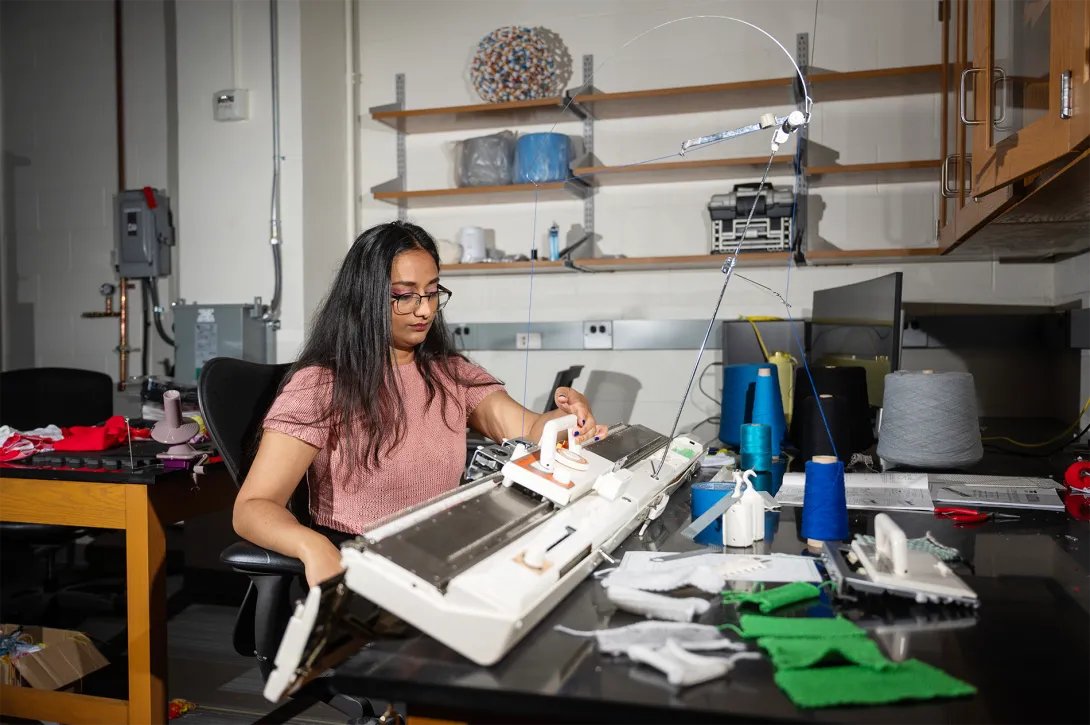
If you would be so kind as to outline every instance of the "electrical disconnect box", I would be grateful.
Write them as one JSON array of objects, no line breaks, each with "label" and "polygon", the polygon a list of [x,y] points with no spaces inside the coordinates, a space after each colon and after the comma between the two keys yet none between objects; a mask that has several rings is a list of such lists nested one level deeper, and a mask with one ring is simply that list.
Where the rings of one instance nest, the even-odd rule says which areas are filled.
[{"label": "electrical disconnect box", "polygon": [[174,232],[168,197],[165,191],[147,188],[123,191],[115,196],[115,220],[116,246],[114,252],[114,263],[119,277],[132,279],[165,277],[171,274],[171,258],[170,249],[174,244]]},{"label": "electrical disconnect box", "polygon": [[276,358],[276,323],[263,318],[265,307],[258,301],[254,304],[178,304],[174,306],[175,360],[174,380],[179,383],[195,383],[204,364],[214,357],[228,357],[262,363],[274,363]]}]

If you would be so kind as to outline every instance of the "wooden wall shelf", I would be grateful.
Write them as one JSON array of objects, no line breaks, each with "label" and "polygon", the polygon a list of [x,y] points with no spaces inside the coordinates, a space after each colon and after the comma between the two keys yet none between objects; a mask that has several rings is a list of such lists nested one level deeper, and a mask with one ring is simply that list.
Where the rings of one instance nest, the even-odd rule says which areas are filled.
[{"label": "wooden wall shelf", "polygon": [[[668,256],[583,259],[574,261],[578,267],[595,272],[698,270],[720,269],[726,259],[726,255],[680,255]],[[942,250],[935,248],[910,248],[902,249],[841,250],[835,249],[809,251],[806,256],[808,266],[863,264],[881,265],[931,261],[942,257]],[[460,276],[530,274],[532,264],[528,262],[457,264],[441,267],[442,276]],[[737,267],[779,269],[788,267],[788,254],[784,252],[751,252],[740,254]],[[581,270],[565,266],[562,262],[538,261],[533,263],[533,274],[550,273],[576,273]],[[971,261],[979,257],[960,257],[955,261]]]},{"label": "wooden wall shelf", "polygon": [[884,183],[929,182],[938,182],[942,160],[936,159],[911,161],[870,163],[846,165],[807,166],[806,172],[811,187],[860,185]]},{"label": "wooden wall shelf", "polygon": [[[726,259],[726,255],[681,255],[674,256],[577,259],[575,265],[594,272],[652,271],[694,269],[719,269]],[[441,270],[441,275],[456,276],[507,274],[530,274],[531,262],[509,262],[501,263],[457,264],[444,266]],[[740,255],[737,267],[774,267],[787,264],[788,256],[786,252],[776,253],[753,252]],[[565,266],[563,262],[538,261],[533,263],[533,274],[565,272],[577,273],[581,270]]]},{"label": "wooden wall shelf", "polygon": [[527,184],[423,190],[374,192],[374,199],[393,204],[403,200],[411,208],[426,208],[513,203],[531,203],[535,201],[546,202],[579,199],[581,190],[566,181],[539,185]]},{"label": "wooden wall shelf", "polygon": [[[573,168],[573,174],[597,186],[605,186],[652,183],[668,183],[725,179],[749,176],[760,173],[767,162],[767,157],[745,157],[733,159],[710,159],[694,161],[665,162],[626,166],[602,166]],[[792,156],[776,158],[769,174],[791,173]]]},{"label": "wooden wall shelf", "polygon": [[[794,76],[750,81],[612,93],[597,93],[576,95],[575,102],[585,107],[599,120],[706,112],[740,108],[794,105],[793,90]],[[941,65],[928,65],[846,72],[827,72],[812,74],[808,79],[811,96],[816,102],[908,95],[922,93],[939,93]]]},{"label": "wooden wall shelf", "polygon": [[387,109],[383,107],[371,109],[372,119],[399,131],[410,134],[444,132],[551,123],[563,121],[579,121],[579,117],[564,110],[565,98],[552,98],[489,104],[478,104],[410,110]]},{"label": "wooden wall shelf", "polygon": [[[585,107],[599,120],[694,113],[734,109],[794,105],[792,89],[795,77],[788,76],[769,79],[609,93],[590,93],[575,96],[575,103]],[[371,108],[371,118],[390,127],[410,134],[455,131],[562,122],[579,120],[578,116],[565,110],[566,99],[559,97],[493,104],[479,104],[406,110],[385,107]],[[845,72],[814,72],[808,79],[811,95],[816,102],[885,97],[940,92],[940,64]]]}]

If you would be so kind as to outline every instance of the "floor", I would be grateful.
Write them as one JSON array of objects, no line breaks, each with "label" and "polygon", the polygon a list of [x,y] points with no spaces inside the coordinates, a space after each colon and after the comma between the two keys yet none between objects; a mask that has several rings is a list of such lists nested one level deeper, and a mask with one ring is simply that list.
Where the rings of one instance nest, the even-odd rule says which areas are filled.
[{"label": "floor", "polygon": [[[174,721],[181,724],[233,725],[254,722],[273,708],[264,698],[259,672],[252,658],[240,656],[233,650],[232,635],[237,609],[231,605],[202,603],[198,586],[186,587],[179,559],[168,556],[168,594],[173,613],[168,622],[169,697],[186,699],[198,707]],[[39,597],[12,599],[13,594],[34,583],[41,570],[15,564],[6,555],[0,573],[0,622],[49,624],[79,631],[91,637],[112,665],[87,677],[82,686],[87,694],[123,695],[125,678],[124,652],[125,624],[123,611],[96,598],[79,595],[63,595],[59,610],[46,617]],[[124,563],[124,557],[108,542],[77,547],[74,568],[60,567],[69,576],[84,580],[91,574],[96,582],[104,583],[104,590],[123,602],[119,579],[110,580],[114,562]],[[325,705],[318,705],[291,722],[308,723],[346,723],[346,716]],[[0,724],[34,722],[0,717]],[[177,549],[168,538],[168,552]]]}]

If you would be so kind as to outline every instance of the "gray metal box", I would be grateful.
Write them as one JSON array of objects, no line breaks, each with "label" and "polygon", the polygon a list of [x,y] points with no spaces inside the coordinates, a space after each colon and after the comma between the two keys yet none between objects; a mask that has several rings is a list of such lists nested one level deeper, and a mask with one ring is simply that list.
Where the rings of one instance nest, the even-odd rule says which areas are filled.
[{"label": "gray metal box", "polygon": [[173,307],[176,357],[174,380],[181,383],[195,383],[205,362],[216,357],[228,357],[263,363],[274,363],[276,358],[275,351],[276,337],[274,324],[262,319],[263,308],[252,304],[180,304]]},{"label": "gray metal box", "polygon": [[145,190],[127,190],[115,195],[115,223],[116,245],[114,252],[114,261],[119,277],[132,279],[165,277],[171,275],[171,261],[170,248],[174,243],[174,233],[168,197],[164,191],[149,188]]}]

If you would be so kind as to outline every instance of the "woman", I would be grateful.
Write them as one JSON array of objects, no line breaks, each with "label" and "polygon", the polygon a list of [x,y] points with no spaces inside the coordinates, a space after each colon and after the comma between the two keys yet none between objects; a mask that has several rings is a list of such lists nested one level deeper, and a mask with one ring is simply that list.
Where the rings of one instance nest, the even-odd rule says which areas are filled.
[{"label": "woman", "polygon": [[[557,410],[543,415],[528,411],[512,399],[497,380],[456,352],[440,311],[452,294],[439,284],[439,262],[435,241],[419,226],[400,222],[376,226],[363,233],[353,244],[313,322],[309,338],[265,418],[256,457],[235,501],[233,520],[236,533],[255,544],[302,560],[311,586],[341,572],[338,543],[359,532],[367,523],[458,486],[463,470],[467,425],[495,441],[521,436],[538,441],[547,420],[573,413],[579,418],[577,437],[587,442],[605,435],[605,427],[597,426],[585,397],[568,387],[555,392]],[[304,475],[308,480],[313,529],[302,526],[285,506]]]}]

